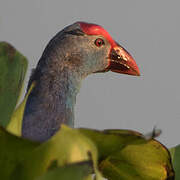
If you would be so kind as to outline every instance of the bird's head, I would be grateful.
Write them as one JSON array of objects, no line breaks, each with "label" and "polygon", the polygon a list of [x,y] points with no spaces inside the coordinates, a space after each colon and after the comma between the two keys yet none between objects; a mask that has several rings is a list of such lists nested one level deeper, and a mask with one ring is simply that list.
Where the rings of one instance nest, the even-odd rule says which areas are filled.
[{"label": "bird's head", "polygon": [[[79,63],[79,67],[82,72],[86,72],[88,74],[98,72],[103,72],[110,71],[137,76],[141,75],[139,69],[135,61],[131,55],[121,46],[116,42],[113,39],[110,35],[104,28],[100,26],[95,24],[91,24],[83,22],[77,22],[64,29],[64,33],[66,34],[67,39],[65,38],[69,45],[67,48],[71,49],[70,53],[72,53],[72,59],[70,60],[72,64]],[[74,54],[74,59],[73,57]]]},{"label": "bird's head", "polygon": [[131,55],[121,46],[115,41],[113,39],[107,31],[102,27],[98,25],[84,22],[77,22],[65,28],[55,36],[50,44],[53,42],[53,44],[57,45],[56,54],[60,54],[63,60],[63,66],[70,68],[71,70],[79,73],[84,77],[91,73],[111,71],[126,74],[138,76],[140,75],[139,69],[135,61]]}]

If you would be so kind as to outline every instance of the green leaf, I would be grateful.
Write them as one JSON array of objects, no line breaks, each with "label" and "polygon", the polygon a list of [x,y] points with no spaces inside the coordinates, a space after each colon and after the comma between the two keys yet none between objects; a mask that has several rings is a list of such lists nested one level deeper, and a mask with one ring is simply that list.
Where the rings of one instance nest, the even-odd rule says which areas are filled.
[{"label": "green leaf", "polygon": [[[0,130],[0,167],[1,171],[0,175],[0,179],[13,180],[13,179],[26,180],[31,180],[42,176],[46,173],[51,174],[47,176],[50,176],[57,173],[54,170],[61,167],[71,163],[86,161],[92,161],[93,167],[93,171],[96,175],[97,180],[101,180],[102,177],[97,168],[97,152],[96,148],[92,142],[86,137],[80,133],[78,129],[72,129],[62,125],[61,130],[54,135],[50,140],[41,144],[33,142],[20,138],[9,133],[1,127]],[[91,178],[91,176],[87,176],[86,180]]]},{"label": "green leaf", "polygon": [[147,142],[149,143],[138,145],[130,145],[126,147],[122,150],[108,157],[108,158],[101,162],[100,167],[100,168],[105,176],[106,177],[110,179],[116,179],[118,178],[123,180],[124,179],[129,180],[127,179],[140,180],[160,180],[173,179],[174,175],[169,159],[169,155],[166,150],[157,143],[154,141]]},{"label": "green leaf", "polygon": [[170,149],[170,151],[172,159],[173,165],[175,172],[175,176],[177,180],[180,179],[180,145],[179,145],[175,147]]},{"label": "green leaf", "polygon": [[[57,175],[58,170],[54,169],[62,168],[67,164],[93,160],[93,170],[98,180],[102,179],[102,177],[98,170],[98,161],[99,163],[99,167],[104,176],[110,180],[125,179],[142,180],[140,179],[148,180],[169,179],[167,180],[173,179],[174,174],[172,168],[169,153],[166,148],[157,141],[153,140],[148,141],[140,134],[134,131],[120,130],[109,130],[101,131],[85,129],[72,129],[62,125],[61,130],[54,135],[50,140],[39,145],[38,143],[33,143],[22,139],[12,135],[1,129],[0,140],[0,151],[0,169],[2,169],[3,174],[0,174],[0,179],[12,179],[27,180],[39,178],[45,178],[46,173],[48,177]],[[88,176],[89,180],[92,177]]]},{"label": "green leaf", "polygon": [[27,62],[26,58],[22,55],[13,47],[9,44],[5,42],[0,42],[0,125],[4,127],[6,127],[10,120],[12,114],[17,102],[22,86],[27,68]]},{"label": "green leaf", "polygon": [[49,171],[45,174],[35,180],[54,180],[58,179],[65,180],[87,180],[88,177],[88,175],[91,180],[93,178],[91,178],[93,171],[93,165],[91,161],[85,161],[83,162],[75,163],[63,166],[64,167],[59,167]]},{"label": "green leaf", "polygon": [[35,83],[32,83],[32,84],[29,89],[28,92],[20,105],[19,105],[13,113],[10,121],[6,129],[10,132],[17,136],[21,136],[22,123],[24,112],[25,107],[26,103],[28,97],[35,85]]},{"label": "green leaf", "polygon": [[97,147],[98,151],[99,158],[98,159],[100,163],[99,166],[100,170],[104,176],[110,180],[115,180],[119,179],[126,180],[161,180],[169,178],[169,180],[174,178],[174,174],[171,162],[171,158],[169,153],[167,149],[161,144],[157,141],[152,139],[147,141],[141,134],[134,131],[122,130],[114,130],[96,131],[84,129],[80,129],[81,133],[85,135],[93,141]]},{"label": "green leaf", "polygon": [[80,128],[79,131],[84,135],[93,141],[93,142],[96,146],[98,150],[99,161],[104,159],[111,154],[121,150],[122,149],[129,144],[137,143],[141,144],[142,142],[138,140],[143,138],[141,134],[137,132],[129,130],[105,130],[101,131],[89,129]]},{"label": "green leaf", "polygon": [[4,180],[8,180],[9,179],[11,174],[19,163],[29,155],[39,144],[40,143],[34,143],[15,136],[9,133],[1,127],[0,128],[0,179]]},{"label": "green leaf", "polygon": [[97,166],[97,152],[96,148],[90,139],[89,139],[80,133],[78,129],[72,129],[62,125],[61,130],[56,133],[51,139],[46,142],[43,143],[31,153],[27,159],[23,161],[15,171],[13,175],[14,178],[15,174],[19,180],[31,180],[41,176],[54,166],[54,161],[57,167],[66,165],[67,164],[77,162],[92,160],[93,162],[93,168],[98,180],[102,179],[102,177],[98,171]]}]

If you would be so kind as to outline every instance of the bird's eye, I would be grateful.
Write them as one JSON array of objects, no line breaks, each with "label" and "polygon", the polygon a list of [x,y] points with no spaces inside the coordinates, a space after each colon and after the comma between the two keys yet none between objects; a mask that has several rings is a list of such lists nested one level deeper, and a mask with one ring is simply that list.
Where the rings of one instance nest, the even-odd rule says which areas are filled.
[{"label": "bird's eye", "polygon": [[104,43],[103,39],[99,38],[95,40],[95,45],[98,47],[100,47],[105,44]]}]

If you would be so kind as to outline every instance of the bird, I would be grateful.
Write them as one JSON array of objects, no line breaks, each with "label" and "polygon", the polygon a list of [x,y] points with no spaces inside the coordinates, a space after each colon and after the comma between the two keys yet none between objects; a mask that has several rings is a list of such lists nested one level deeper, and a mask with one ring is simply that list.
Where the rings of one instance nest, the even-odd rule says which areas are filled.
[{"label": "bird", "polygon": [[[36,67],[33,71],[28,82],[27,93],[30,88],[32,89],[28,95],[23,114],[22,125],[22,137],[33,141],[44,142],[51,138],[60,128],[63,123],[71,127],[74,127],[74,108],[76,101],[76,97],[81,86],[82,80],[92,73],[101,73],[110,71],[129,75],[140,76],[140,71],[134,59],[122,46],[118,44],[102,26],[96,24],[79,21],[69,25],[59,32],[53,37],[45,48],[43,53]],[[34,88],[31,88],[32,84]]]}]

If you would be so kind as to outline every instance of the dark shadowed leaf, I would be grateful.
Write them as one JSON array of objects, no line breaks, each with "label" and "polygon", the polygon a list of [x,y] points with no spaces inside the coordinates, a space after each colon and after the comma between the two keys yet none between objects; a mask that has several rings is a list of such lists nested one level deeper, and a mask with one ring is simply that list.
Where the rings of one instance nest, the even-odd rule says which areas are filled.
[{"label": "dark shadowed leaf", "polygon": [[174,167],[176,180],[179,180],[180,178],[180,145],[179,145],[175,147],[170,149],[171,157],[172,157],[173,167]]},{"label": "dark shadowed leaf", "polygon": [[65,180],[82,180],[93,179],[91,178],[93,171],[93,165],[91,161],[85,161],[83,162],[75,163],[63,166],[64,167],[59,167],[49,171],[42,176],[36,179],[37,180],[58,180],[56,179]]},{"label": "dark shadowed leaf", "polygon": [[27,68],[27,62],[26,58],[22,55],[13,47],[9,44],[5,42],[0,42],[0,125],[4,127],[6,127],[10,120],[13,111],[16,105],[22,86]]},{"label": "dark shadowed leaf", "polygon": [[0,179],[4,180],[8,180],[9,179],[11,174],[19,163],[21,161],[27,157],[39,144],[38,143],[34,143],[27,140],[22,139],[10,134],[2,128],[0,126]]}]

